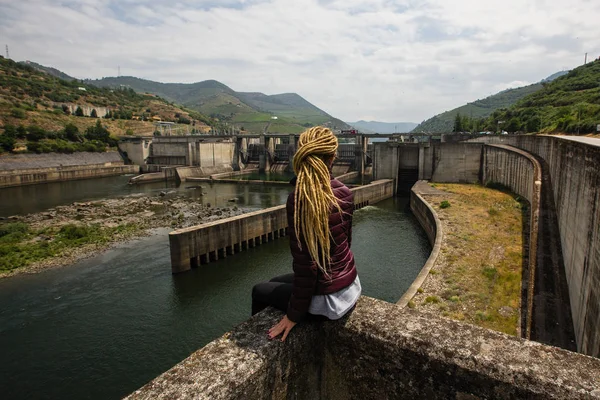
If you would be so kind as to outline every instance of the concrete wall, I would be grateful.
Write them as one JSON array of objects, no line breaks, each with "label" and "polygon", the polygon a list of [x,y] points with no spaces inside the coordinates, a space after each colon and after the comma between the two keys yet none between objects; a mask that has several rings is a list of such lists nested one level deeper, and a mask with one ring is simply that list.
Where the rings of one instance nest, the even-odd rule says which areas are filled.
[{"label": "concrete wall", "polygon": [[31,154],[9,155],[0,157],[0,187],[7,187],[61,181],[111,176],[138,172],[139,167],[134,165],[124,165],[123,161],[117,152],[96,153],[82,153],[64,154],[49,153],[45,154]]},{"label": "concrete wall", "polygon": [[137,140],[125,141],[120,141],[118,145],[120,150],[125,153],[127,153],[127,156],[132,163],[140,166],[146,164],[147,159],[150,154],[150,148],[152,141],[152,139],[141,138]]},{"label": "concrete wall", "polygon": [[180,137],[156,137],[152,142],[151,161],[153,164],[170,165],[181,165],[207,167],[233,166],[234,162],[234,157],[236,146],[235,142],[227,141],[204,141],[203,137],[193,136],[184,136]]},{"label": "concrete wall", "polygon": [[[524,321],[524,337],[531,339],[536,273],[539,266],[540,270],[550,266],[538,265],[538,261],[543,263],[543,258],[538,259],[539,232],[540,228],[539,221],[541,210],[541,187],[542,175],[541,166],[534,157],[527,153],[510,146],[499,145],[484,146],[482,183],[499,183],[527,200],[530,206],[528,226],[529,237],[526,241],[527,247],[524,255],[528,263],[523,265],[522,278],[522,297],[521,314]],[[543,299],[538,299],[539,303]]]},{"label": "concrete wall", "polygon": [[560,232],[561,244],[569,290],[569,294],[578,350],[584,353],[600,357],[600,148],[556,137],[544,136],[507,136],[477,139],[512,145],[537,155],[546,161],[550,172]]},{"label": "concrete wall", "polygon": [[475,183],[480,181],[480,173],[482,146],[477,144],[465,143],[444,143],[434,145],[430,147],[430,159],[425,159],[425,163],[431,163],[431,180],[436,182],[459,183]]},{"label": "concrete wall", "polygon": [[433,315],[427,315],[378,300],[362,296],[352,314],[337,321],[303,322],[295,327],[284,344],[276,340],[269,341],[265,332],[282,318],[282,313],[268,308],[193,354],[131,395],[127,399],[347,399],[367,400],[374,399],[600,399],[600,360]]},{"label": "concrete wall", "polygon": [[432,250],[425,264],[411,285],[398,301],[397,305],[404,308],[415,295],[424,282],[428,275],[430,270],[435,266],[442,244],[444,235],[441,223],[435,211],[421,195],[430,191],[431,187],[424,181],[418,181],[411,190],[410,199],[410,206],[413,213],[421,226],[427,234]]},{"label": "concrete wall", "polygon": [[[284,205],[253,212],[197,226],[177,230],[169,233],[172,272],[176,273],[186,271],[193,267],[236,253],[245,249],[277,238],[286,234],[287,220],[285,205]],[[353,189],[355,206],[359,208],[393,196],[393,183],[389,180],[383,180]]]}]

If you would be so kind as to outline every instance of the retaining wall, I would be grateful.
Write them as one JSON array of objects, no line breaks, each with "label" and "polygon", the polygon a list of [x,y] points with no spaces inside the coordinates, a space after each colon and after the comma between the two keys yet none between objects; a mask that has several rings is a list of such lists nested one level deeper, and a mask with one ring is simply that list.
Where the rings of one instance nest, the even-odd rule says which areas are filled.
[{"label": "retaining wall", "polygon": [[540,157],[548,164],[558,219],[562,252],[563,256],[578,350],[589,355],[600,356],[600,147],[572,141],[565,138],[546,136],[507,136],[476,139],[480,141],[508,144],[523,149]]},{"label": "retaining wall", "polygon": [[411,285],[398,301],[397,305],[404,308],[415,295],[427,277],[431,269],[435,264],[441,248],[443,239],[443,232],[441,223],[435,211],[421,195],[421,193],[430,189],[429,185],[424,181],[418,181],[411,190],[410,199],[410,206],[412,211],[419,223],[426,233],[432,248],[430,255],[423,267]]},{"label": "retaining wall", "polygon": [[363,296],[352,313],[338,321],[304,322],[294,328],[284,343],[268,340],[265,332],[282,318],[282,313],[269,308],[251,318],[220,338],[212,342],[126,398],[129,399],[358,399],[510,399],[600,399],[600,360],[583,355],[525,340],[471,325],[419,312]]},{"label": "retaining wall", "polygon": [[[494,182],[509,188],[513,192],[528,200],[530,208],[528,225],[529,237],[526,241],[528,245],[524,257],[527,257],[527,264],[522,272],[522,291],[523,289],[521,312],[524,317],[524,337],[531,340],[531,335],[536,275],[538,260],[539,217],[540,218],[542,174],[541,167],[537,160],[529,154],[513,147],[502,145],[485,145],[483,155],[482,183]],[[543,269],[545,265],[539,265]]]},{"label": "retaining wall", "polygon": [[81,179],[111,176],[125,174],[135,173],[139,172],[139,167],[134,165],[124,165],[123,160],[117,152],[95,153],[81,152],[83,153],[63,154],[50,153],[44,154],[32,154],[10,155],[0,157],[0,188],[5,187]]},{"label": "retaining wall", "polygon": [[[284,205],[253,212],[209,223],[174,231],[169,234],[172,272],[176,273],[186,271],[201,264],[216,260],[254,246],[277,238],[286,234],[287,220],[285,205]],[[391,180],[375,181],[369,185],[353,188],[355,207],[360,208],[393,196],[393,184]]]}]

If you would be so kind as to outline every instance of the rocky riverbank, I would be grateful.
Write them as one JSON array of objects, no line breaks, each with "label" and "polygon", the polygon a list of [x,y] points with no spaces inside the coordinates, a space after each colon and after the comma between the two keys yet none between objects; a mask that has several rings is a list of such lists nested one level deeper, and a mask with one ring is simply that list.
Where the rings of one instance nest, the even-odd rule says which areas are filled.
[{"label": "rocky riverbank", "polygon": [[13,216],[0,221],[0,278],[22,273],[35,273],[50,267],[68,265],[78,260],[92,256],[120,242],[147,235],[155,228],[179,229],[241,214],[248,210],[237,207],[232,198],[232,207],[221,208],[198,204],[194,199],[176,195],[172,192],[161,192],[158,196],[137,195],[105,200],[86,202],[77,202],[69,205],[56,207],[43,212],[19,216]]}]

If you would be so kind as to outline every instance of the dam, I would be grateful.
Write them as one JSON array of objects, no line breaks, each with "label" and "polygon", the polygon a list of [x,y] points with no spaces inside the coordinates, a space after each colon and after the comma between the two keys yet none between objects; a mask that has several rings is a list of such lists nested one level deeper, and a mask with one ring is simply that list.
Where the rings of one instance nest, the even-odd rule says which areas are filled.
[{"label": "dam", "polygon": [[[285,351],[259,334],[277,320],[279,313],[267,309],[191,356],[131,395],[131,399],[184,398],[186,393],[208,393],[226,398],[250,396],[284,398],[294,392],[298,398],[362,398],[386,397],[401,398],[426,394],[428,398],[600,398],[600,361],[554,347],[512,338],[479,328],[419,315],[365,297],[346,321],[306,326]],[[522,336],[570,349],[570,337],[574,336],[578,351],[597,357],[600,353],[598,286],[600,245],[598,204],[600,148],[555,137],[516,137],[478,138],[475,143],[403,144],[391,142],[375,145],[373,149],[373,179],[392,179],[394,194],[416,178],[440,182],[496,183],[510,189],[529,201],[528,260],[524,273],[525,292],[522,312],[526,315]],[[434,211],[422,215],[430,222],[422,226],[436,227]],[[323,348],[314,345],[314,355],[302,350],[310,343],[328,343]],[[226,360],[227,365],[236,365],[234,373],[217,368]],[[376,320],[394,327],[392,331],[368,322]],[[430,240],[443,233],[438,229],[432,229]],[[357,362],[362,356],[378,362]],[[578,208],[576,219],[569,211]]]},{"label": "dam", "polygon": [[[130,398],[183,398],[189,393],[227,398],[262,397],[283,398],[294,392],[298,398],[356,398],[426,396],[430,398],[491,398],[599,398],[600,365],[597,359],[524,339],[518,339],[441,318],[425,316],[387,303],[398,299],[366,292],[354,313],[345,322],[300,326],[286,349],[265,340],[263,333],[280,315],[270,309],[243,323],[196,352],[204,343],[184,340],[184,344],[170,345],[180,349],[168,365],[173,365],[190,353],[188,358],[132,394]],[[501,183],[530,202],[529,257],[524,282],[528,283],[523,310],[527,315],[522,336],[557,345],[570,321],[578,352],[597,357],[600,351],[598,344],[598,206],[598,151],[593,147],[559,138],[486,137],[473,139],[477,143],[420,142],[405,143],[400,140],[371,144],[372,180],[390,180],[392,194],[404,191],[419,179],[442,182]],[[194,277],[205,279],[207,271],[212,270],[216,276],[223,277],[224,271],[211,269],[223,263],[251,264],[255,253],[286,245],[281,239],[233,255],[218,249],[211,263],[202,264],[202,254],[198,254],[198,267],[172,277],[175,289],[193,285]],[[165,255],[156,271],[145,278],[137,274],[136,281],[172,273],[165,241],[144,243],[149,265],[157,265],[152,259],[161,251]],[[202,319],[210,311],[198,312],[193,306],[200,301],[191,296],[170,296],[169,307],[189,310],[188,319]],[[442,232],[437,230],[434,215],[424,210],[418,218],[427,232],[431,247]],[[144,302],[134,295],[123,311],[130,320]],[[128,262],[127,251],[106,255],[106,262]],[[563,326],[552,332],[554,314],[550,305],[557,305]],[[176,331],[189,331],[189,327],[168,315]],[[21,287],[3,291],[21,303]],[[132,363],[126,361],[114,370],[126,377]],[[144,308],[151,318],[158,302],[148,300]],[[155,346],[146,348],[141,357],[154,359]],[[114,304],[101,298],[93,301],[104,305],[114,313]],[[232,328],[229,320],[212,338]],[[167,326],[170,333],[171,324],[154,320],[150,326]],[[146,373],[147,381],[168,367]],[[129,281],[126,274],[117,277],[121,287]],[[107,386],[114,375],[100,372]],[[397,260],[379,262],[394,267],[403,263]],[[226,274],[225,285],[235,282],[235,275]],[[72,298],[85,301],[86,297],[75,290]],[[136,331],[140,344],[147,335],[145,331]],[[371,205],[358,210],[357,214],[374,211]],[[14,338],[23,333],[9,324]],[[371,238],[392,235],[393,227],[383,235],[370,234]],[[411,277],[425,264],[426,253]],[[126,345],[126,340],[117,338],[120,348]],[[385,201],[376,205],[375,209],[387,207]],[[210,295],[205,298],[209,305],[215,299]],[[327,343],[322,346],[310,347],[310,343]],[[52,304],[51,297],[45,297],[44,303]],[[386,278],[376,284],[383,288]],[[194,165],[175,168],[199,168]],[[385,322],[383,328],[374,321]],[[309,346],[313,352],[301,351]]]}]

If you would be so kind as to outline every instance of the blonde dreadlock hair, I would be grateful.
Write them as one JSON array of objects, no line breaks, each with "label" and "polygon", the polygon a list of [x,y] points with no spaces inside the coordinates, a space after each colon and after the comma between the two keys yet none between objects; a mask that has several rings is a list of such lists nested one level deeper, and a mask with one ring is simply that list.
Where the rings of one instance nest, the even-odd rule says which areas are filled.
[{"label": "blonde dreadlock hair", "polygon": [[293,167],[297,178],[295,190],[294,222],[295,232],[302,247],[300,238],[304,239],[309,253],[321,271],[328,277],[327,267],[330,261],[330,241],[329,216],[332,206],[337,208],[341,214],[342,211],[331,189],[329,168],[324,161],[335,156],[338,145],[338,140],[330,129],[318,126],[311,128],[302,133],[299,139],[298,149],[293,159]]}]

